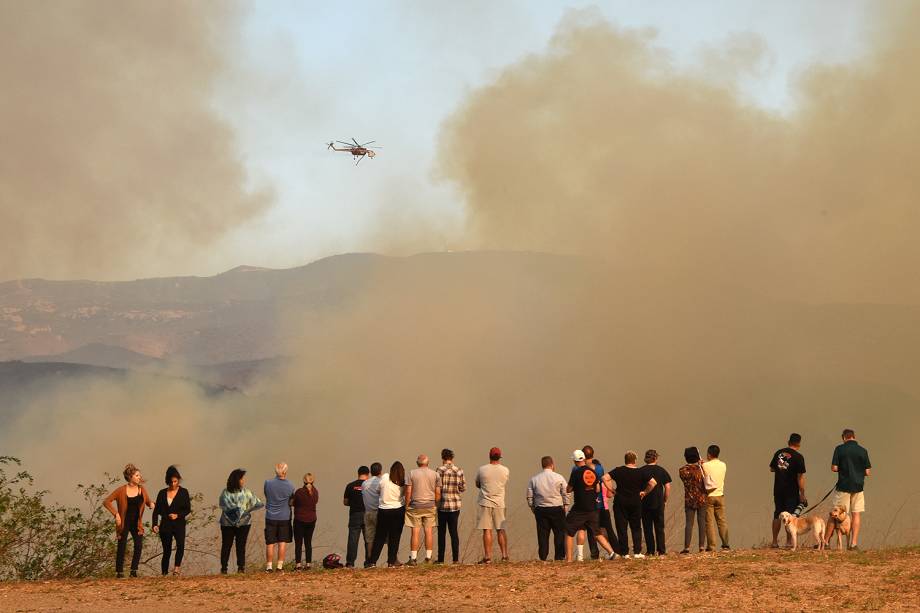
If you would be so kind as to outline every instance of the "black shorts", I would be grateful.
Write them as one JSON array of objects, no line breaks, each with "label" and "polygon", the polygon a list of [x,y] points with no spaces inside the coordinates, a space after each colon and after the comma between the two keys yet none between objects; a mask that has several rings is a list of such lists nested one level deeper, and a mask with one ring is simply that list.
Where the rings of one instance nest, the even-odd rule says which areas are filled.
[{"label": "black shorts", "polygon": [[267,545],[279,543],[289,543],[293,541],[291,520],[265,520],[265,541]]},{"label": "black shorts", "polygon": [[775,507],[773,516],[776,520],[782,512],[788,512],[794,514],[799,504],[799,498],[797,493],[795,496],[786,496],[774,495],[774,503]]},{"label": "black shorts", "polygon": [[596,510],[587,512],[571,510],[566,517],[566,533],[570,536],[575,536],[579,530],[591,530],[595,535],[600,533],[598,512]]}]

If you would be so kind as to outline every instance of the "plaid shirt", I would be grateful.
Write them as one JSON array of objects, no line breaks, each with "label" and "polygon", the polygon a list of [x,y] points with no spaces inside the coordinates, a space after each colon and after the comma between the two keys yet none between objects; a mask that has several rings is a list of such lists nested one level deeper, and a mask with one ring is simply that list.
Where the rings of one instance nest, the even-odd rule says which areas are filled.
[{"label": "plaid shirt", "polygon": [[436,472],[440,476],[441,482],[441,498],[438,506],[439,510],[446,511],[459,511],[461,507],[461,495],[466,489],[465,477],[462,469],[452,464],[444,464],[438,468]]}]

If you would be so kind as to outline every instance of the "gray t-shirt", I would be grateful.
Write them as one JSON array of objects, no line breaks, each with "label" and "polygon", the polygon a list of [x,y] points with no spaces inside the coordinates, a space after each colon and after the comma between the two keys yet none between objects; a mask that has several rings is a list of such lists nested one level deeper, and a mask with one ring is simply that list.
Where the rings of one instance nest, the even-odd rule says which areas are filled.
[{"label": "gray t-shirt", "polygon": [[505,487],[509,478],[510,472],[508,468],[500,464],[490,464],[479,467],[476,479],[476,483],[479,488],[478,504],[484,507],[505,508]]},{"label": "gray t-shirt", "polygon": [[380,476],[373,476],[364,482],[362,492],[362,496],[365,507],[365,511],[377,511],[379,506],[380,488]]},{"label": "gray t-shirt", "polygon": [[440,480],[440,476],[433,470],[426,466],[413,469],[408,476],[408,482],[412,487],[411,499],[408,504],[408,507],[416,509],[431,508],[435,507],[435,489],[441,485]]},{"label": "gray t-shirt", "polygon": [[291,510],[289,501],[295,490],[293,486],[288,480],[275,477],[274,479],[266,480],[264,486],[264,491],[266,498],[266,519],[276,521],[287,521],[291,519]]}]

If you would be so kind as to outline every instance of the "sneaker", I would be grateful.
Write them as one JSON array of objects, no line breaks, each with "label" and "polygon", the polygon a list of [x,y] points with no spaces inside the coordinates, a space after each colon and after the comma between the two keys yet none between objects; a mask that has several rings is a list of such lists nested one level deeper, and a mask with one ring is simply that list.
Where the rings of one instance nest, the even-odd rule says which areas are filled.
[{"label": "sneaker", "polygon": [[354,569],[354,564],[346,564],[345,567],[346,568]]},{"label": "sneaker", "polygon": [[405,564],[408,566],[417,566],[417,560],[414,558],[410,558],[410,560]]},{"label": "sneaker", "polygon": [[[437,560],[432,563],[438,565],[442,565],[445,563],[441,560]],[[426,559],[426,562],[430,561],[430,559]]]},{"label": "sneaker", "polygon": [[611,553],[606,555],[605,558],[608,560],[614,560],[618,558],[619,556],[615,552],[611,552]]},{"label": "sneaker", "polygon": [[302,571],[304,568],[302,563],[299,562],[295,564],[294,570],[297,571]]},{"label": "sneaker", "polygon": [[427,558],[427,556],[424,561],[426,565],[427,564],[431,564],[432,562],[431,558]]},{"label": "sneaker", "polygon": [[710,547],[707,547],[705,550],[705,552],[710,553],[715,551],[714,548]]},{"label": "sneaker", "polygon": [[646,556],[640,552],[641,553],[637,553],[633,554],[633,559],[645,559]]},{"label": "sneaker", "polygon": [[136,570],[131,570],[130,573],[130,577],[135,578],[139,577],[138,576],[138,571]]},{"label": "sneaker", "polygon": [[506,556],[505,556],[501,558],[502,563],[503,562],[510,562],[510,557]]},{"label": "sneaker", "polygon": [[116,578],[118,579],[122,579],[124,578],[124,574],[123,572],[120,572],[116,573]]},{"label": "sneaker", "polygon": [[396,562],[390,563],[388,561],[387,566],[389,568],[396,568],[404,566],[405,565],[397,560]]},{"label": "sneaker", "polygon": [[245,568],[243,567],[238,567],[237,574],[244,574],[245,572]]},{"label": "sneaker", "polygon": [[728,551],[730,550],[730,546],[728,545],[722,545],[721,547],[722,551]]},{"label": "sneaker", "polygon": [[221,568],[220,570],[220,574],[224,575],[228,574],[228,569],[226,568]]},{"label": "sneaker", "polygon": [[308,562],[306,564],[305,562],[304,569],[307,570],[311,570],[312,568],[312,563]]},{"label": "sneaker", "polygon": [[688,549],[684,549],[679,552],[679,553],[683,555],[687,555],[690,554],[690,550]]},{"label": "sneaker", "polygon": [[853,546],[848,546],[848,551],[859,551],[859,547],[856,545],[851,545]]},{"label": "sneaker", "polygon": [[490,558],[484,558],[477,562],[477,564],[491,564],[492,562]]},{"label": "sneaker", "polygon": [[364,567],[365,569],[374,568],[376,567],[376,564],[369,562],[365,561],[367,562],[364,562]]},{"label": "sneaker", "polygon": [[273,568],[271,567],[266,567],[264,572],[269,574],[273,572]]}]

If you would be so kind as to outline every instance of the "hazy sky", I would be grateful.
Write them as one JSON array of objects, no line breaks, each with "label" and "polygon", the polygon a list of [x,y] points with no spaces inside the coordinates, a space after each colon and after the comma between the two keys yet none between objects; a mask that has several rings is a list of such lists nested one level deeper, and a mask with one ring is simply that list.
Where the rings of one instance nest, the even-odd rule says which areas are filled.
[{"label": "hazy sky", "polygon": [[[862,53],[867,31],[867,2],[694,2],[609,2],[598,3],[522,1],[308,3],[279,0],[248,5],[233,71],[223,79],[216,105],[235,127],[254,183],[274,185],[277,204],[257,222],[240,226],[210,258],[184,273],[213,273],[240,263],[287,267],[337,252],[386,249],[373,240],[381,225],[419,217],[444,230],[421,248],[450,248],[452,232],[462,221],[463,204],[447,184],[432,174],[440,123],[460,106],[469,92],[495,78],[503,68],[528,54],[543,51],[561,18],[571,10],[598,11],[618,26],[654,29],[656,42],[687,70],[699,70],[701,56],[731,44],[740,35],[754,33],[763,41],[757,68],[741,80],[751,102],[783,113],[796,103],[790,85],[807,64],[843,62]],[[353,137],[385,145],[378,157],[355,167],[347,154],[328,152],[323,143]],[[517,142],[495,142],[512,157],[516,148],[529,146],[524,133]],[[560,147],[590,144],[592,134],[572,134],[572,143],[560,143]]]}]

